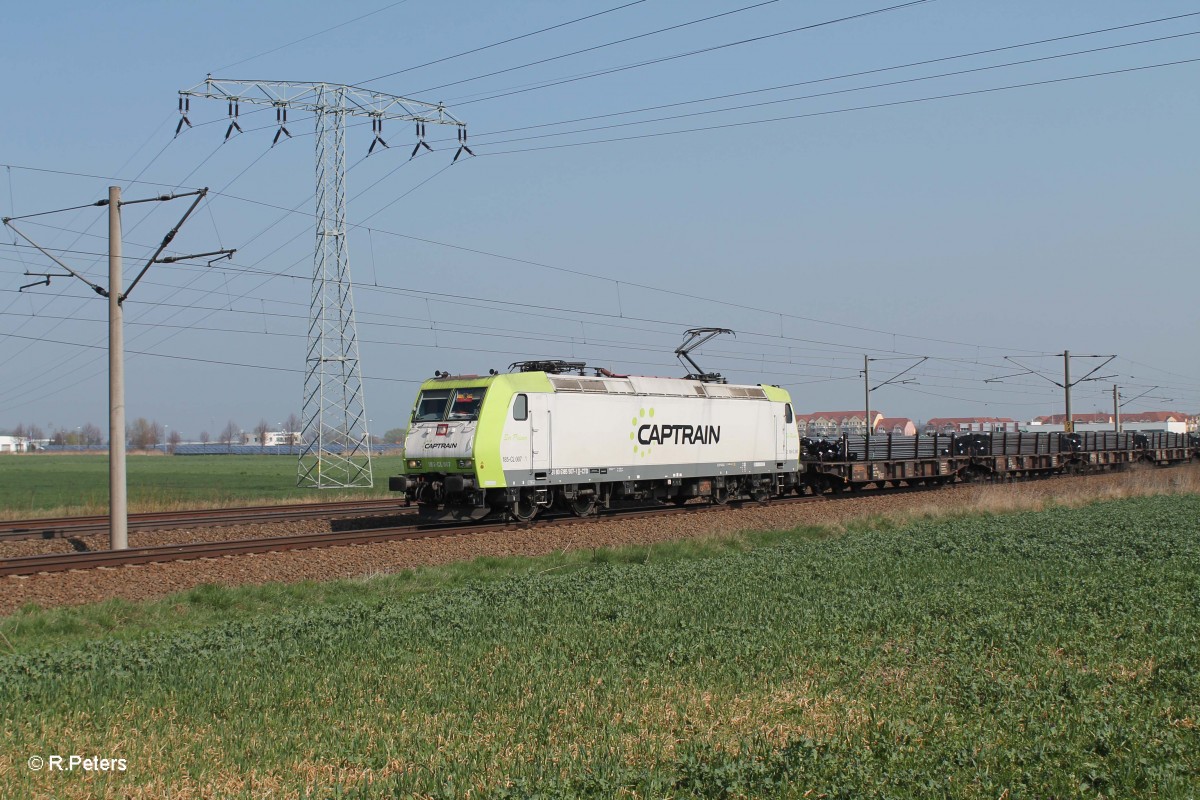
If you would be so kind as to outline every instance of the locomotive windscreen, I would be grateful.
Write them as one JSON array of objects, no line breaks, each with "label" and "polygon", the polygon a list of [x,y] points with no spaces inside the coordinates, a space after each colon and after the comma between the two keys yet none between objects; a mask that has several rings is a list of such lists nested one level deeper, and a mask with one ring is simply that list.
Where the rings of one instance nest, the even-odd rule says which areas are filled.
[{"label": "locomotive windscreen", "polygon": [[485,388],[464,388],[455,390],[453,399],[449,407],[448,421],[469,421],[478,419],[480,409],[485,393]]},{"label": "locomotive windscreen", "polygon": [[452,390],[444,390],[431,390],[421,392],[413,416],[412,422],[434,422],[443,420]]},{"label": "locomotive windscreen", "polygon": [[428,390],[421,392],[412,418],[412,422],[471,421],[477,420],[487,387],[469,388]]}]

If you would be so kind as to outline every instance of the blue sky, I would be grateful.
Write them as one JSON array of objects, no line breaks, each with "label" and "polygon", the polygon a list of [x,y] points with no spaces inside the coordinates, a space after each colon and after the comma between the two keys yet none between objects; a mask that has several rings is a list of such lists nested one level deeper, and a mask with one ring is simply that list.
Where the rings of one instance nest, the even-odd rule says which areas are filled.
[{"label": "blue sky", "polygon": [[[290,139],[271,149],[273,114],[242,111],[244,134],[224,143],[225,104],[193,100],[190,129],[174,140],[176,93],[206,77],[343,82],[445,104],[468,124],[476,156],[448,167],[455,147],[441,130],[429,130],[436,152],[410,160],[412,126],[387,123],[389,149],[366,158],[371,129],[351,126],[347,137],[350,249],[368,412],[374,432],[403,424],[419,381],[437,369],[481,373],[529,357],[565,357],[632,373],[680,375],[672,352],[689,326],[725,326],[738,332],[701,352],[700,363],[737,381],[783,384],[803,411],[860,407],[862,354],[870,354],[876,384],[926,355],[909,383],[877,389],[872,405],[896,416],[1034,415],[1061,411],[1061,390],[1033,374],[988,384],[983,379],[1019,372],[1004,356],[1058,377],[1062,350],[1121,357],[1074,392],[1077,412],[1110,409],[1113,382],[1140,408],[1200,410],[1197,186],[1197,63],[1156,66],[1200,57],[1199,15],[1023,47],[1015,45],[1199,12],[1200,5],[1170,2],[936,0],[780,36],[783,31],[896,5],[889,2],[711,1],[573,2],[231,3],[24,4],[7,12],[0,49],[5,115],[0,138],[0,214],[19,215],[91,202],[119,182],[131,199],[178,187],[211,187],[214,193],[171,246],[179,253],[238,247],[228,264],[155,266],[127,303],[128,415],[153,417],[190,437],[235,420],[245,427],[299,412],[312,255],[312,119],[293,114]],[[52,270],[4,229],[0,247],[0,428],[32,422],[50,430],[106,419],[105,303],[66,278],[18,295],[24,273]],[[93,277],[106,274],[104,211],[89,209],[33,219],[23,230]],[[134,270],[184,209],[179,202],[126,208],[126,272]],[[587,20],[425,67],[429,62],[606,10]],[[1004,47],[1004,51],[897,69],[885,68]],[[614,45],[609,43],[726,12],[734,13]],[[1100,362],[1079,360],[1076,376]]]}]

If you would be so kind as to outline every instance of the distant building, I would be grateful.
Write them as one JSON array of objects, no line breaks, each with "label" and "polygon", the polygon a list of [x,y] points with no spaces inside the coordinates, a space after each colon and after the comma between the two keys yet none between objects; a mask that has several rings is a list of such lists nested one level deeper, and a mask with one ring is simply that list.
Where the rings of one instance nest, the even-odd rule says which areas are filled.
[{"label": "distant building", "polygon": [[900,417],[896,418],[884,417],[878,420],[873,433],[878,434],[891,434],[897,436],[914,436],[917,432],[917,428],[912,419]]},{"label": "distant building", "polygon": [[[844,433],[854,435],[862,435],[866,433],[865,413],[857,411],[825,411],[797,415],[797,420],[802,435],[812,438],[840,436]],[[881,412],[872,411],[871,416],[874,429],[885,417]]]},{"label": "distant building", "polygon": [[9,435],[0,435],[0,453],[20,453],[35,449],[31,444],[29,438]]},{"label": "distant building", "polygon": [[1120,416],[1122,428],[1134,428],[1147,431],[1158,430],[1176,433],[1185,433],[1196,430],[1200,420],[1198,416],[1179,412],[1159,411],[1148,411],[1150,412],[1128,413],[1122,412]]},{"label": "distant building", "polygon": [[[1098,413],[1073,413],[1072,418],[1075,424],[1112,424],[1113,418],[1111,413],[1096,412]],[[1030,423],[1031,426],[1062,426],[1065,419],[1065,414],[1052,414],[1054,415],[1041,416],[1033,418]]]},{"label": "distant building", "polygon": [[302,436],[301,432],[271,431],[263,435],[263,440],[261,443],[258,436],[245,433],[242,434],[244,444],[250,444],[266,446],[287,446],[303,444]]},{"label": "distant building", "polygon": [[[1190,431],[1196,431],[1200,418],[1181,412],[1158,411],[1120,413],[1121,430],[1162,431],[1174,433],[1186,433]],[[1112,413],[1097,412],[1091,413],[1072,414],[1075,432],[1100,431],[1111,431],[1116,429]],[[1052,432],[1064,430],[1065,414],[1056,414],[1033,418],[1025,429],[1036,431]]]},{"label": "distant building", "polygon": [[1019,422],[1010,418],[982,417],[967,417],[963,418],[932,418],[925,423],[923,433],[928,435],[966,433],[1019,431]]}]

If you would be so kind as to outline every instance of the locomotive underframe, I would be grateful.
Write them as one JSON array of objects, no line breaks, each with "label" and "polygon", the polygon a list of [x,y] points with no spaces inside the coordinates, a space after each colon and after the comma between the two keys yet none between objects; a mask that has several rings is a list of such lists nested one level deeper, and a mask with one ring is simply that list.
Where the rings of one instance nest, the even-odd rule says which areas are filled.
[{"label": "locomotive underframe", "polygon": [[633,507],[650,503],[673,503],[681,505],[692,499],[704,499],[713,504],[724,504],[732,500],[754,500],[762,502],[800,489],[800,476],[794,472],[765,473],[643,480],[626,480],[534,486],[478,489],[470,476],[431,473],[391,479],[389,486],[393,491],[404,491],[409,502],[417,502],[422,522],[471,521],[506,515],[519,521],[529,521],[542,511],[553,510],[571,513],[584,518],[601,509]]}]

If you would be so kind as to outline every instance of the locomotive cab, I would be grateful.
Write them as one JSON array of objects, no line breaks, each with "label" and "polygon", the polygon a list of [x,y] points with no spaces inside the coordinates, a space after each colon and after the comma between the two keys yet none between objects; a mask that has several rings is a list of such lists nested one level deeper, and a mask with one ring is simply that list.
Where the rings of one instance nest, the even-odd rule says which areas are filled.
[{"label": "locomotive cab", "polygon": [[[531,398],[543,397],[554,390],[543,373],[498,374],[486,376],[437,374],[435,378],[424,382],[415,401],[404,441],[403,474],[389,478],[389,490],[404,492],[407,500],[418,504],[423,521],[475,521],[506,509],[514,502],[510,478],[505,473],[515,467],[529,467],[539,454],[530,447],[548,455],[549,447],[538,447],[532,427],[533,409],[539,405]],[[538,426],[537,433],[549,432]]]},{"label": "locomotive cab", "polygon": [[389,488],[395,491],[405,491],[407,500],[416,501],[422,508],[450,504],[464,511],[457,518],[469,519],[480,518],[488,513],[475,471],[475,444],[480,417],[488,392],[487,379],[479,379],[474,376],[462,376],[449,385],[423,387],[417,398],[404,440],[405,474],[389,479]]}]

